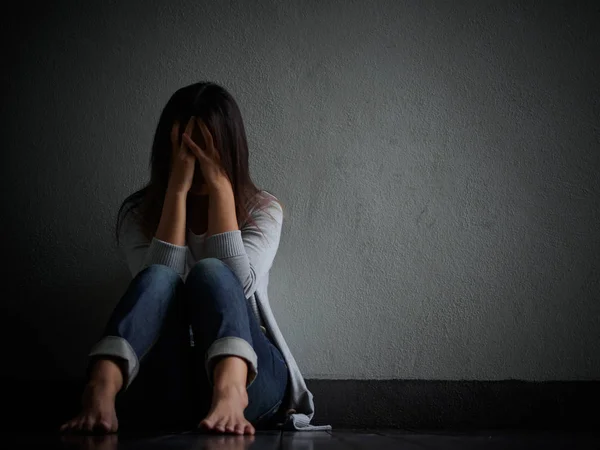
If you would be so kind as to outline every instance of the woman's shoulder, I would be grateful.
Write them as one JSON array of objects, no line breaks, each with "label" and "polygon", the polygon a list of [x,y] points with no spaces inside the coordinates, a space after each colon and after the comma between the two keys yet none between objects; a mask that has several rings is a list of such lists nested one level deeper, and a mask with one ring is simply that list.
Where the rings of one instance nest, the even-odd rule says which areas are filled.
[{"label": "woman's shoulder", "polygon": [[140,207],[139,203],[129,200],[128,200],[123,203],[119,211],[120,220],[129,224],[138,222],[140,218]]},{"label": "woman's shoulder", "polygon": [[142,189],[131,194],[124,198],[121,202],[119,210],[119,215],[131,215],[138,216],[141,205],[143,202],[145,194],[145,189]]},{"label": "woman's shoulder", "polygon": [[283,208],[279,199],[274,195],[266,190],[262,189],[253,197],[249,213],[254,216],[266,212],[270,214],[274,213],[279,214],[283,214]]}]

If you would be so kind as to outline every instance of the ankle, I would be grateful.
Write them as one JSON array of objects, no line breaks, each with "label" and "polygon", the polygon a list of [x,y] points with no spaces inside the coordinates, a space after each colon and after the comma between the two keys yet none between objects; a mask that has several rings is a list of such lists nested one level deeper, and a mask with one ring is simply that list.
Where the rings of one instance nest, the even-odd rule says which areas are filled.
[{"label": "ankle", "polygon": [[105,395],[109,395],[116,396],[120,388],[119,384],[115,380],[105,379],[97,379],[90,379],[87,384],[86,387],[87,390]]},{"label": "ankle", "polygon": [[120,365],[117,362],[110,359],[99,359],[93,365],[87,385],[93,389],[107,391],[114,391],[115,395],[121,388],[123,383],[123,377]]},{"label": "ankle", "polygon": [[236,397],[240,397],[247,399],[248,396],[246,387],[243,385],[231,383],[221,383],[213,386],[213,395],[219,398],[225,398],[234,396]]}]

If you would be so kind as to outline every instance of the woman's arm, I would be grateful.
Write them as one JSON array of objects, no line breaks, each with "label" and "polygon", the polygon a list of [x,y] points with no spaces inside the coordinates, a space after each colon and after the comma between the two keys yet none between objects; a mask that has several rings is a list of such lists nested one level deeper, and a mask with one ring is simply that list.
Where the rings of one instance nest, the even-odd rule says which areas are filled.
[{"label": "woman's arm", "polygon": [[[186,238],[186,199],[193,180],[195,164],[195,157],[186,146],[178,141],[179,123],[176,121],[172,126],[171,135],[171,166],[168,184],[163,202],[160,221],[154,236],[149,242],[134,221],[127,222],[123,228],[124,245],[123,249],[133,278],[140,271],[153,264],[161,264],[172,268],[183,276],[186,266],[187,246],[185,246]],[[192,115],[186,127],[186,132],[189,133],[193,130],[195,119]]]},{"label": "woman's arm", "polygon": [[185,195],[175,194],[167,190],[163,206],[160,222],[154,237],[149,241],[142,232],[134,216],[136,211],[129,211],[124,219],[120,234],[121,249],[124,255],[133,278],[143,269],[153,264],[161,264],[172,268],[181,275],[185,273],[187,248],[185,244],[186,202]]},{"label": "woman's arm", "polygon": [[256,282],[270,270],[277,252],[281,234],[283,215],[282,208],[272,195],[273,198],[269,205],[262,208],[256,208],[251,212],[252,217],[260,229],[249,223],[245,224],[241,230],[224,231],[207,237],[205,241],[205,258],[212,257],[222,260],[237,276],[243,287],[247,299],[256,291]]},{"label": "woman's arm", "polygon": [[186,239],[186,203],[187,193],[168,189],[166,192],[160,220],[155,236],[155,238],[168,243],[179,246],[184,246]]},{"label": "woman's arm", "polygon": [[262,209],[258,208],[252,212],[252,217],[263,233],[251,225],[244,225],[243,230],[238,229],[233,191],[229,180],[220,164],[220,156],[213,143],[212,135],[202,120],[197,121],[202,131],[206,148],[200,148],[186,132],[182,138],[197,157],[209,190],[209,214],[207,235],[204,242],[205,257],[213,257],[222,260],[237,276],[243,287],[247,299],[255,292],[258,280],[270,269],[278,247],[282,223],[282,210],[274,197],[269,207]]},{"label": "woman's arm", "polygon": [[209,197],[207,237],[217,234],[240,229],[238,228],[234,194],[230,183],[225,182],[210,189]]}]

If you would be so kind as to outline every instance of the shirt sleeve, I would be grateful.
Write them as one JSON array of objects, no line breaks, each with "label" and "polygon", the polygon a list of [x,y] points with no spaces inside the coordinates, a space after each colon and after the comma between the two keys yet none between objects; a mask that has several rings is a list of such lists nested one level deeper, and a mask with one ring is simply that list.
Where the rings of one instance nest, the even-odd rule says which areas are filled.
[{"label": "shirt sleeve", "polygon": [[123,219],[121,228],[119,232],[120,249],[125,259],[133,279],[140,271],[153,264],[162,264],[172,268],[183,277],[185,271],[186,261],[187,246],[179,246],[158,239],[154,237],[150,240],[143,234],[139,225],[135,219],[135,210],[130,210],[125,215]]},{"label": "shirt sleeve", "polygon": [[279,244],[281,233],[283,217],[283,211],[277,201],[271,201],[268,205],[262,208],[258,208],[251,212],[251,216],[261,230],[249,221],[239,230],[230,231],[209,236],[205,241],[204,258],[212,257],[220,259],[236,274],[244,289],[245,297],[250,298],[256,289],[256,282],[269,271],[273,263]]}]

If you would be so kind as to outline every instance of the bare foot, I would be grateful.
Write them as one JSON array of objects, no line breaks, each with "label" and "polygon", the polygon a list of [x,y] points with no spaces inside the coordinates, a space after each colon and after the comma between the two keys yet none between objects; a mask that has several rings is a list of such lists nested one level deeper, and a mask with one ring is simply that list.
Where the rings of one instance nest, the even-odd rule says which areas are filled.
[{"label": "bare foot", "polygon": [[115,407],[116,392],[112,386],[107,384],[88,384],[85,389],[82,400],[83,408],[79,415],[65,423],[60,428],[61,432],[65,431],[98,432],[107,433],[116,432],[118,428],[118,422]]},{"label": "bare foot", "polygon": [[255,434],[255,430],[251,423],[245,419],[243,411],[248,405],[248,395],[245,387],[240,387],[233,386],[214,390],[211,408],[206,418],[200,422],[199,427],[209,430],[217,431],[223,433],[232,433],[240,435],[248,434],[252,435]]}]

